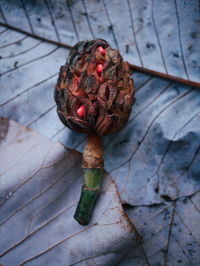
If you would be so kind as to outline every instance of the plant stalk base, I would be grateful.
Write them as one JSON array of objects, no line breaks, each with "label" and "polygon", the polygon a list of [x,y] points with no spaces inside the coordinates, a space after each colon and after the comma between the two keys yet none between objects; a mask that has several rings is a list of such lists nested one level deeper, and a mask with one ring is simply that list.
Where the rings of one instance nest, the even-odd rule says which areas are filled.
[{"label": "plant stalk base", "polygon": [[81,195],[74,217],[80,224],[85,225],[89,223],[96,201],[100,193],[103,173],[103,160],[102,155],[103,151],[101,143],[101,139],[98,135],[92,134],[93,135],[88,135],[87,142],[83,152],[82,167],[84,174],[84,184],[82,187]]}]

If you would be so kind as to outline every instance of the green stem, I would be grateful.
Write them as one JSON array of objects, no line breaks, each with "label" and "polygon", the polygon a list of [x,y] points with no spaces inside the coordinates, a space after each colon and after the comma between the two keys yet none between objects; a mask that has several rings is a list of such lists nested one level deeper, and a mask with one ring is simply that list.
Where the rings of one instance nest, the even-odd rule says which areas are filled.
[{"label": "green stem", "polygon": [[84,184],[82,187],[81,195],[80,198],[74,217],[79,223],[83,225],[87,225],[88,224],[97,199],[100,193],[102,180],[103,170],[102,168],[82,168],[84,173]]}]

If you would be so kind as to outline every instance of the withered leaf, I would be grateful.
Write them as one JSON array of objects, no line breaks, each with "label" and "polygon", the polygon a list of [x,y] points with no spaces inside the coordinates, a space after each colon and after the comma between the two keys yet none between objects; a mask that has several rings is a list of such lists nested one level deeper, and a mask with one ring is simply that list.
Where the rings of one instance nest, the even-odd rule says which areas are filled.
[{"label": "withered leaf", "polygon": [[13,121],[1,118],[0,123],[1,135],[0,158],[1,183],[0,192],[1,197],[0,206],[0,237],[1,241],[0,248],[0,263],[5,266],[26,265],[95,265],[113,265],[113,263],[119,261],[127,252],[127,247],[136,244],[136,240],[137,236],[131,223],[122,208],[115,185],[108,175],[105,176],[102,195],[99,199],[90,223],[88,226],[82,226],[73,219],[73,215],[78,201],[82,180],[80,156],[78,152],[64,148],[61,144],[53,142],[31,130],[24,127]]},{"label": "withered leaf", "polygon": [[126,0],[122,3],[120,0],[110,1],[103,0],[97,1],[90,0],[76,1],[67,1],[63,0],[55,1],[51,0],[47,1],[11,1],[1,0],[1,9],[0,22],[7,23],[11,25],[43,37],[59,42],[72,45],[81,40],[90,40],[99,37],[105,39],[115,48],[119,49],[124,58],[131,63],[135,65],[192,81],[200,82],[200,63],[198,59],[200,56],[200,37],[199,5],[198,1],[182,1],[178,0],[162,1],[154,1]]}]

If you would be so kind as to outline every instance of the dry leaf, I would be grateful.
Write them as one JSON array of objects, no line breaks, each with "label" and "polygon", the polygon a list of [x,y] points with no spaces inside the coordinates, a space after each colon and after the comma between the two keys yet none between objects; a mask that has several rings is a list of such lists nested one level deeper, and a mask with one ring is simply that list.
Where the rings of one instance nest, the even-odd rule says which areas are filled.
[{"label": "dry leaf", "polygon": [[88,226],[82,226],[75,221],[73,217],[78,200],[82,183],[80,163],[80,153],[70,150],[68,150],[58,143],[52,142],[45,137],[41,136],[35,132],[12,121],[1,119],[0,122],[1,149],[0,154],[1,183],[0,192],[1,197],[0,208],[1,215],[0,220],[1,227],[0,234],[1,243],[0,248],[0,263],[5,266],[26,265],[95,265],[113,265],[113,263],[119,261],[127,252],[127,247],[132,246],[136,243],[137,236],[131,223],[122,208],[115,185],[107,174],[104,180],[103,191],[99,199],[90,223]]},{"label": "dry leaf", "polygon": [[199,228],[200,220],[200,191],[191,197],[184,197],[176,201],[149,207],[143,206],[135,208],[125,208],[126,211],[142,237],[142,242],[138,249],[131,250],[124,260],[117,265],[121,266],[138,265],[136,266],[149,265],[176,265],[187,266],[189,265],[198,266],[200,259],[200,232]]},{"label": "dry leaf", "polygon": [[122,1],[118,0],[112,1],[101,0],[101,1],[86,0],[78,1],[69,1],[63,0],[55,1],[51,0],[47,1],[10,1],[2,0],[1,5],[2,13],[0,21],[17,27],[21,29],[52,40],[65,43],[73,46],[79,40],[93,39],[98,37],[106,39],[113,47],[119,49],[124,58],[132,64],[161,72],[193,81],[200,82],[200,64],[198,60],[200,56],[200,37],[199,5],[198,1],[183,1],[179,0],[161,1],[144,1],[136,0],[132,1],[128,0]]}]

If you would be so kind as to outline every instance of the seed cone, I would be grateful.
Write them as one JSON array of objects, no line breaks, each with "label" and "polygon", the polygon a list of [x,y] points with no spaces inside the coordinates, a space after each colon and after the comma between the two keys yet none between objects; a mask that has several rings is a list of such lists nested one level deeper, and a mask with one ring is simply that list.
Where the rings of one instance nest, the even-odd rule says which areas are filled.
[{"label": "seed cone", "polygon": [[[133,81],[130,76],[129,66],[127,62],[124,62],[118,51],[111,48],[105,40],[98,39],[96,40],[78,42],[71,50],[65,66],[61,66],[58,80],[55,92],[55,100],[57,104],[57,111],[60,118],[64,125],[77,132],[82,133],[95,133],[101,136],[116,132],[125,126],[130,114],[133,101]],[[84,107],[84,112],[80,117],[80,112],[76,112],[80,107]]]},{"label": "seed cone", "polygon": [[82,133],[88,133],[88,139],[83,154],[82,166],[84,175],[84,185],[83,185],[80,198],[74,217],[80,224],[85,225],[89,223],[95,203],[100,192],[103,173],[103,162],[102,153],[101,136],[116,132],[125,126],[130,114],[133,101],[133,81],[130,76],[129,65],[122,58],[118,51],[111,48],[105,40],[97,39],[98,40],[86,41],[77,43],[71,50],[65,66],[61,66],[58,81],[55,90],[55,100],[57,104],[57,111],[60,118],[64,125],[77,132]]}]

